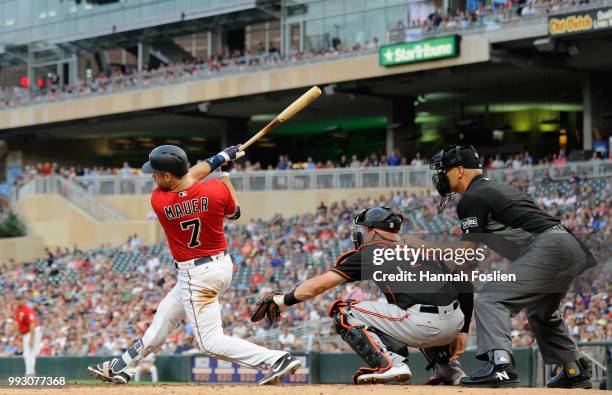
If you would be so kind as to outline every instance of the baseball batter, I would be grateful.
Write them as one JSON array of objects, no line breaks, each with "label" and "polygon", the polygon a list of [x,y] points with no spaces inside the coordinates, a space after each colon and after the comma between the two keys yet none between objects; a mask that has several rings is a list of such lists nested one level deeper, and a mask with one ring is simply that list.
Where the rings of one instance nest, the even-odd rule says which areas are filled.
[{"label": "baseball batter", "polygon": [[15,318],[18,331],[22,337],[23,345],[23,356],[25,364],[25,376],[35,376],[35,371],[36,357],[40,351],[41,345],[42,333],[39,324],[39,320],[33,309],[26,304],[24,299],[21,295],[17,295],[16,299]]},{"label": "baseball batter", "polygon": [[333,320],[338,333],[367,364],[354,374],[353,381],[357,384],[378,383],[410,380],[412,373],[408,365],[408,346],[421,349],[435,370],[441,381],[456,386],[465,375],[457,359],[465,350],[467,333],[471,317],[473,293],[459,295],[453,283],[444,281],[408,283],[404,280],[394,281],[391,276],[407,269],[415,273],[423,269],[433,273],[444,273],[443,267],[436,262],[421,262],[412,266],[395,258],[379,265],[373,260],[376,250],[393,249],[398,241],[403,217],[384,207],[376,207],[361,212],[354,220],[353,239],[354,249],[341,255],[331,270],[306,281],[287,294],[272,293],[264,296],[251,318],[254,322],[267,317],[272,321],[278,320],[278,315],[288,307],[309,299],[343,283],[358,281],[373,280],[386,297],[387,302],[334,300],[327,313]]},{"label": "baseball batter", "polygon": [[287,352],[271,350],[238,338],[226,336],[223,332],[220,307],[218,300],[220,293],[230,285],[233,272],[232,260],[227,251],[227,243],[223,230],[224,219],[234,220],[240,218],[240,208],[228,177],[199,182],[217,168],[242,156],[239,146],[232,146],[201,163],[189,168],[186,153],[178,146],[164,145],[154,149],[143,167],[144,172],[151,173],[157,186],[151,197],[151,204],[164,230],[178,273],[178,282],[160,304],[151,325],[140,340],[136,341],[122,356],[88,368],[91,374],[98,379],[119,383],[127,383],[134,374],[134,368],[146,355],[159,349],[173,328],[185,317],[194,330],[194,336],[201,351],[211,356],[257,369],[272,368],[258,384],[273,384],[278,382],[287,374],[295,372],[302,364]]}]

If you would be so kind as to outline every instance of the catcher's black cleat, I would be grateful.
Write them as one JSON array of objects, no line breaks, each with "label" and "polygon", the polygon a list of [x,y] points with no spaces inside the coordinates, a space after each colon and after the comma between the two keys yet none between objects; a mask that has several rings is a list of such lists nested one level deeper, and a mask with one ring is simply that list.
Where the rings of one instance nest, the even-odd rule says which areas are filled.
[{"label": "catcher's black cleat", "polygon": [[461,385],[468,387],[500,388],[505,387],[518,387],[520,383],[519,377],[516,371],[512,356],[506,350],[494,350],[491,360],[478,370],[465,377],[460,380]]},{"label": "catcher's black cleat", "polygon": [[565,364],[563,370],[549,381],[547,385],[548,388],[579,388],[588,389],[592,388],[592,384],[589,372],[589,366],[587,361],[584,357],[570,364]]},{"label": "catcher's black cleat", "polygon": [[276,384],[280,382],[285,375],[294,373],[298,370],[301,365],[301,362],[290,354],[287,353],[277,361],[273,365],[270,370],[263,379],[259,381],[258,385],[267,385]]}]

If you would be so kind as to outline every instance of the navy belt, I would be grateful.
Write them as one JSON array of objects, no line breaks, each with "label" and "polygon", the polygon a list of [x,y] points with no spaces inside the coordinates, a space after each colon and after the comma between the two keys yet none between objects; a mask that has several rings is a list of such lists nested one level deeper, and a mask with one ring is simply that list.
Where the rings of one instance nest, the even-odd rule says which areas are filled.
[{"label": "navy belt", "polygon": [[[213,256],[206,256],[204,257],[197,258],[193,260],[193,266],[199,266],[204,264],[209,263],[214,261]],[[225,250],[220,253],[213,255],[216,256],[222,254],[224,255],[227,254],[227,250]],[[179,267],[177,261],[174,261],[175,268],[179,270]]]},{"label": "navy belt", "polygon": [[[440,306],[421,305],[419,311],[424,313],[428,313],[439,314],[440,312]],[[459,303],[458,301],[454,301],[452,305],[453,309],[454,310],[455,310],[459,307]],[[442,306],[445,307],[447,306]]]}]

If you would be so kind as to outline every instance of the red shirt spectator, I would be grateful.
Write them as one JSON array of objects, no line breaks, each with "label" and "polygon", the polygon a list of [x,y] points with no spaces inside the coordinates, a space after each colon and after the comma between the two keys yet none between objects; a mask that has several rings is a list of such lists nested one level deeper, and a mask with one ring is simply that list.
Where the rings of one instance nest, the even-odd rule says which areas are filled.
[{"label": "red shirt spectator", "polygon": [[259,272],[257,272],[253,274],[250,279],[250,285],[258,285],[264,282],[264,276]]}]

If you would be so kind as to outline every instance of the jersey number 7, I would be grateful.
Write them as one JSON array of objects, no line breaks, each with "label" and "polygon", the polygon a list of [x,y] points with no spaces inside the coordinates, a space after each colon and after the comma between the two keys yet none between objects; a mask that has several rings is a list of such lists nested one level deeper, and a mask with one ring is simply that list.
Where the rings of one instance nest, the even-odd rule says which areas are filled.
[{"label": "jersey number 7", "polygon": [[200,240],[200,235],[201,223],[199,218],[195,218],[195,219],[184,221],[180,223],[181,229],[184,231],[188,230],[192,227],[192,231],[190,241],[187,246],[190,248],[195,248],[201,245]]}]

